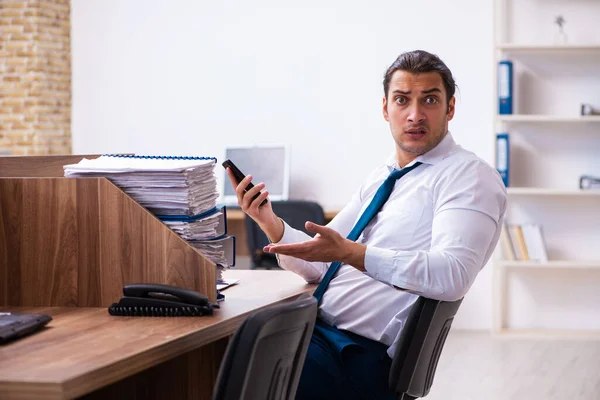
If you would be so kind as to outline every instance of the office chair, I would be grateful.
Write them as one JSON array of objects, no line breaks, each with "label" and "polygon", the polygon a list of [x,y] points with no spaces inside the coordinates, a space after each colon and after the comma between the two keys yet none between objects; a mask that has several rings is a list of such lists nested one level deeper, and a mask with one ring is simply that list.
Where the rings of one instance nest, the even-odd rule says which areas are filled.
[{"label": "office chair", "polygon": [[[306,221],[311,221],[320,225],[325,225],[325,216],[322,208],[318,203],[306,201],[291,200],[289,201],[282,201],[272,202],[272,207],[275,213],[285,221],[292,227],[303,231],[313,237],[315,235],[307,231],[304,226]],[[279,268],[275,254],[262,252],[263,247],[269,244],[268,239],[259,227],[251,218],[246,215],[245,222],[248,249],[251,255],[252,264],[250,269],[261,268]]]},{"label": "office chair", "polygon": [[393,359],[389,377],[389,386],[397,393],[399,400],[411,400],[426,396],[429,392],[433,382],[435,372],[441,352],[455,315],[463,299],[452,302],[446,302],[419,297],[410,312],[405,326],[401,332],[396,350]]},{"label": "office chair", "polygon": [[290,400],[294,399],[316,319],[317,309],[316,299],[308,294],[295,301],[259,310],[248,317],[237,330],[230,341],[218,374],[213,400]]}]

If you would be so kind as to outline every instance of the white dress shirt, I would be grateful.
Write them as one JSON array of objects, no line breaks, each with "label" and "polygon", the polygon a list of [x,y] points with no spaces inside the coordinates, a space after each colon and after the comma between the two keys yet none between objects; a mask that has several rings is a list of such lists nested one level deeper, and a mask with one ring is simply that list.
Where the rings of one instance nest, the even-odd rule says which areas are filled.
[{"label": "white dress shirt", "polygon": [[[419,161],[423,164],[397,181],[391,195],[380,211],[365,228],[357,242],[366,245],[365,273],[347,264],[342,265],[325,292],[319,310],[321,319],[337,327],[388,345],[388,355],[393,356],[398,338],[412,305],[419,295],[438,300],[453,301],[462,298],[471,286],[477,274],[490,258],[498,240],[507,203],[505,186],[496,170],[472,153],[457,145],[449,132],[434,149],[418,157],[407,166]],[[343,236],[347,236],[381,184],[394,168],[400,169],[394,153],[386,163],[374,170],[352,199],[328,225]],[[300,275],[308,282],[315,283],[321,280],[330,264],[322,262],[309,262],[289,256],[277,255],[281,266]],[[303,242],[312,238],[284,223],[284,233],[280,244]]]}]

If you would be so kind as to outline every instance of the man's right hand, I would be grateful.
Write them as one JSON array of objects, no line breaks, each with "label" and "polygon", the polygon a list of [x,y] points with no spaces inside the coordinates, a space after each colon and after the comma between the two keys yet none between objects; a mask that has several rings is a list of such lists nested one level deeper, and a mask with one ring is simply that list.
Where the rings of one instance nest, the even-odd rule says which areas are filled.
[{"label": "man's right hand", "polygon": [[266,187],[264,183],[256,184],[253,188],[246,192],[244,190],[252,180],[252,175],[247,175],[239,184],[229,168],[227,168],[227,173],[231,183],[235,190],[239,205],[246,214],[254,220],[269,238],[273,242],[279,242],[283,236],[284,228],[282,220],[276,216],[269,201],[264,205],[260,206],[261,202],[268,197],[269,192],[265,189],[256,199],[252,200],[253,197]]}]

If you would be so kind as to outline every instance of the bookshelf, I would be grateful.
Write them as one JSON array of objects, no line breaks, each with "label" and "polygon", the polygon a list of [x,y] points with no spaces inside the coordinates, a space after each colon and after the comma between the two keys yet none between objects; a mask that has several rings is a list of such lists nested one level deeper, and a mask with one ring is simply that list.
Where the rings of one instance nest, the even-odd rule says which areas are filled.
[{"label": "bookshelf", "polygon": [[498,115],[496,118],[497,122],[510,123],[586,123],[600,123],[600,116],[595,115],[589,116],[568,116],[546,115],[516,115]]},{"label": "bookshelf", "polygon": [[508,54],[513,54],[517,53],[526,54],[560,55],[570,55],[578,53],[591,56],[594,55],[600,55],[600,45],[535,45],[507,44],[505,43],[495,46],[500,50]]},{"label": "bookshelf", "polygon": [[[508,133],[510,140],[509,188],[509,206],[505,220],[512,225],[535,224],[541,226],[549,261],[503,260],[500,244],[493,258],[494,333],[504,337],[559,337],[598,336],[600,332],[600,319],[594,305],[600,303],[600,296],[594,288],[600,283],[600,213],[600,190],[579,190],[579,175],[600,176],[600,115],[580,116],[581,103],[591,104],[600,110],[600,33],[594,33],[597,22],[591,16],[600,14],[600,3],[586,2],[573,6],[565,0],[549,3],[532,0],[494,0],[494,87],[493,134]],[[513,64],[513,114],[500,114],[498,98],[498,62],[509,59]],[[566,18],[564,29],[568,36],[567,43],[554,44],[558,27],[552,23],[558,14]]]},{"label": "bookshelf", "polygon": [[600,261],[573,261],[555,260],[546,262],[526,261],[516,261],[498,260],[498,267],[508,269],[519,269],[519,268],[536,269],[600,269]]},{"label": "bookshelf", "polygon": [[573,189],[559,189],[547,188],[525,187],[510,187],[506,190],[510,196],[563,196],[586,197],[600,197],[600,191],[589,190]]}]

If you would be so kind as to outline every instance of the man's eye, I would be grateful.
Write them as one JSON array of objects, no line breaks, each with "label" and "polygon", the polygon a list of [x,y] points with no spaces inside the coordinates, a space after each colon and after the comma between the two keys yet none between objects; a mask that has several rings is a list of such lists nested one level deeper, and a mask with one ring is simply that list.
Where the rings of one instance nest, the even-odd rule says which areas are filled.
[{"label": "man's eye", "polygon": [[406,98],[402,97],[397,97],[395,100],[396,103],[399,104],[405,104],[406,102]]},{"label": "man's eye", "polygon": [[430,97],[432,96],[425,98],[425,103],[428,104],[434,104],[438,102],[438,99],[435,97]]}]

